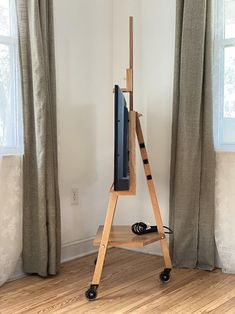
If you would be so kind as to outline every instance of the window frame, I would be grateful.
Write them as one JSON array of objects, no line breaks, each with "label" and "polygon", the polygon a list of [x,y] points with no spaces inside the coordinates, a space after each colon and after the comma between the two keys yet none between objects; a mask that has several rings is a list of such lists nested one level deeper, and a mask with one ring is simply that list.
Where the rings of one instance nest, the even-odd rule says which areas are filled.
[{"label": "window frame", "polygon": [[224,38],[225,29],[224,0],[216,0],[214,8],[214,38],[213,71],[214,107],[214,127],[215,149],[218,151],[235,151],[235,142],[227,143],[223,142],[223,129],[224,123],[230,119],[235,119],[233,118],[224,118],[224,73],[225,49],[228,47],[235,47],[235,38]]},{"label": "window frame", "polygon": [[16,15],[15,0],[9,0],[9,7],[10,29],[10,35],[0,35],[0,43],[8,47],[10,56],[10,68],[11,88],[11,103],[12,111],[15,115],[11,118],[14,119],[12,124],[14,128],[14,133],[15,145],[0,145],[0,156],[13,155],[22,155],[24,151],[23,146],[23,134],[22,111],[22,105],[21,84],[19,68],[18,40],[17,31],[17,24]]}]

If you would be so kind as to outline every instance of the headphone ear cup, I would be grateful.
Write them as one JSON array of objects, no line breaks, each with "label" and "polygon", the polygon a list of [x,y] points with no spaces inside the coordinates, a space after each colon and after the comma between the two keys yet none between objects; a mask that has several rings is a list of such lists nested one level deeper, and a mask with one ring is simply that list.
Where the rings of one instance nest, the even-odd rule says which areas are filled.
[{"label": "headphone ear cup", "polygon": [[140,235],[146,233],[146,230],[148,226],[144,223],[142,222],[138,222],[140,223],[136,223],[132,225],[132,232],[138,235]]},{"label": "headphone ear cup", "polygon": [[138,224],[138,230],[139,234],[141,234],[145,233],[146,230],[148,226],[146,226],[148,225],[142,222],[141,222],[139,223]]},{"label": "headphone ear cup", "polygon": [[136,223],[132,225],[132,232],[136,234],[138,234],[136,230],[136,224],[138,223]]},{"label": "headphone ear cup", "polygon": [[139,225],[143,223],[136,223],[132,225],[132,232],[138,235],[142,234],[142,231],[144,226],[141,226]]}]

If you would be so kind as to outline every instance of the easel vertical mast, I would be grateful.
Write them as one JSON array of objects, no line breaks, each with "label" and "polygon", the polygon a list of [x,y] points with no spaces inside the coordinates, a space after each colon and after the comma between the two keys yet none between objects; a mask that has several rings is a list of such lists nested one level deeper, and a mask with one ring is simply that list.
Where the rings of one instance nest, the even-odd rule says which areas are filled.
[{"label": "easel vertical mast", "polygon": [[131,15],[129,18],[129,67],[126,71],[126,92],[130,93],[129,94],[129,107],[130,111],[133,111],[133,18]]},{"label": "easel vertical mast", "polygon": [[130,111],[133,111],[133,17],[129,17],[129,65],[131,77],[130,76],[131,84],[131,89],[129,97],[129,101]]}]

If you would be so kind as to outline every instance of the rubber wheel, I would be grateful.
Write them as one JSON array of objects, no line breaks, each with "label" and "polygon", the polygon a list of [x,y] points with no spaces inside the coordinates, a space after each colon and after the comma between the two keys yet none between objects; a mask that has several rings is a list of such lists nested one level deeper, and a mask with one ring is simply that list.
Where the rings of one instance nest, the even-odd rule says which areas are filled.
[{"label": "rubber wheel", "polygon": [[91,301],[96,299],[97,295],[97,288],[93,286],[90,286],[90,287],[85,293],[86,298]]},{"label": "rubber wheel", "polygon": [[159,276],[161,281],[164,282],[168,282],[170,279],[170,273],[165,271],[163,271],[159,274],[161,275]]}]

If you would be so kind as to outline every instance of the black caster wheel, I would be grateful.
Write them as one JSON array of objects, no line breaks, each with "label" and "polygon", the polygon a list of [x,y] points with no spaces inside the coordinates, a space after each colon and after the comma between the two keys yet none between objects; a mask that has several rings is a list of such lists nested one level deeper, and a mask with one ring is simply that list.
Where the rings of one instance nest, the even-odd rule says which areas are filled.
[{"label": "black caster wheel", "polygon": [[90,285],[90,286],[86,292],[85,293],[86,298],[91,301],[96,299],[97,295],[97,291],[98,285]]},{"label": "black caster wheel", "polygon": [[168,282],[170,279],[170,274],[171,270],[170,268],[166,268],[160,273],[160,277],[159,275],[161,281],[164,282]]}]

